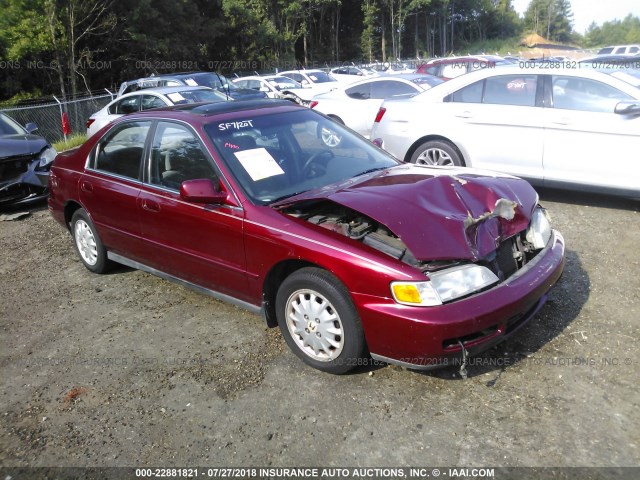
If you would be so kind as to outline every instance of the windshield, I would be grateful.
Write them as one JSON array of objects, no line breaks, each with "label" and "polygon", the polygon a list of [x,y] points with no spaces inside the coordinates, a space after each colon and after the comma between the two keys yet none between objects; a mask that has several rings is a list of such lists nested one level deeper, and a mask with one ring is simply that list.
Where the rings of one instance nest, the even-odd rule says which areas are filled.
[{"label": "windshield", "polygon": [[17,123],[14,120],[7,116],[0,114],[0,135],[8,135],[25,134],[25,130]]},{"label": "windshield", "polygon": [[286,77],[270,77],[266,79],[268,83],[278,90],[287,89],[293,89],[302,88],[302,85],[295,81]]},{"label": "windshield", "polygon": [[307,72],[308,77],[310,78],[313,83],[320,83],[335,82],[337,81],[334,77],[327,73],[319,71],[320,72]]},{"label": "windshield", "polygon": [[640,69],[624,69],[614,71],[608,70],[604,72],[607,73],[614,77],[624,81],[636,87],[640,87]]},{"label": "windshield", "polygon": [[200,90],[188,90],[177,92],[167,94],[167,97],[171,99],[174,104],[185,104],[189,103],[210,102],[212,103],[226,101],[227,99],[226,95],[213,90],[202,89]]},{"label": "windshield", "polygon": [[201,73],[193,74],[183,78],[184,83],[191,86],[201,85],[209,87],[219,91],[225,92],[228,90],[235,90],[239,88],[222,75],[215,73]]},{"label": "windshield", "polygon": [[251,201],[256,204],[267,205],[297,194],[345,181],[356,176],[396,165],[400,163],[367,141],[334,122],[315,112],[306,110],[257,116],[247,112],[246,118],[208,124],[205,128],[225,163]]}]

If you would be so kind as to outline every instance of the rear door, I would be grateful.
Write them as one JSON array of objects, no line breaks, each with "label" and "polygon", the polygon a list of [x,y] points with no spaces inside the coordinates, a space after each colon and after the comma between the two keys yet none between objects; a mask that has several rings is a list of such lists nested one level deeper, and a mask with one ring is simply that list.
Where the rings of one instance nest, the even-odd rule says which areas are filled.
[{"label": "rear door", "polygon": [[140,260],[144,250],[141,242],[140,219],[138,215],[137,199],[140,192],[142,168],[146,141],[151,125],[150,121],[131,121],[119,125],[110,130],[92,151],[86,169],[79,182],[80,201],[91,217],[103,242],[107,248],[130,258]]}]

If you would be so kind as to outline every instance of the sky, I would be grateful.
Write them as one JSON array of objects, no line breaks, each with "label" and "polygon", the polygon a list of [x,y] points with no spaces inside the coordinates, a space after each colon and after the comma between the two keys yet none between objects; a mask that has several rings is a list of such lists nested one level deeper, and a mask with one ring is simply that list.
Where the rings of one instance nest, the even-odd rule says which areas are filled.
[{"label": "sky", "polygon": [[[583,34],[591,23],[594,21],[599,25],[606,21],[617,19],[622,20],[630,13],[636,16],[640,17],[640,0],[571,0],[572,10],[574,14],[574,30],[579,33]],[[530,0],[513,0],[512,4],[517,12],[522,16],[528,7]]]}]

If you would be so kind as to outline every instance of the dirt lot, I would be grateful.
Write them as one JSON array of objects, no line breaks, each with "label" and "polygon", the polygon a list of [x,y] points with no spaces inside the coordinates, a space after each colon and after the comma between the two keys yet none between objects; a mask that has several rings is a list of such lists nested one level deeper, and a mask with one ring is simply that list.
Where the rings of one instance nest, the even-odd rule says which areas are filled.
[{"label": "dirt lot", "polygon": [[0,466],[407,466],[636,466],[640,464],[640,362],[638,343],[640,339],[640,215],[638,202],[546,192],[542,197],[557,227],[565,236],[568,249],[566,272],[538,317],[514,338],[472,361],[467,380],[451,369],[426,374],[389,366],[337,378],[305,367],[286,347],[277,330],[267,330],[259,317],[139,271],[123,268],[103,277],[88,272],[76,257],[69,234],[56,224],[43,206],[31,209],[31,215],[23,220],[0,222]]}]

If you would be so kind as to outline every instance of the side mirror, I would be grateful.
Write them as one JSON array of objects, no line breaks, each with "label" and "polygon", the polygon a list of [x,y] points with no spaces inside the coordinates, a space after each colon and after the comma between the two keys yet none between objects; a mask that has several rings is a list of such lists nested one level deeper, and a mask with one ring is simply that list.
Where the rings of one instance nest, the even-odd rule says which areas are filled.
[{"label": "side mirror", "polygon": [[220,188],[220,183],[217,188],[213,181],[209,179],[195,179],[182,182],[180,189],[180,195],[183,200],[190,202],[208,204],[206,203],[223,204],[227,202],[228,194],[225,190]]},{"label": "side mirror", "polygon": [[622,115],[640,115],[640,101],[622,101],[615,105],[614,113]]},{"label": "side mirror", "polygon": [[32,133],[38,129],[38,127],[36,123],[30,122],[25,125],[25,130],[30,133]]}]

